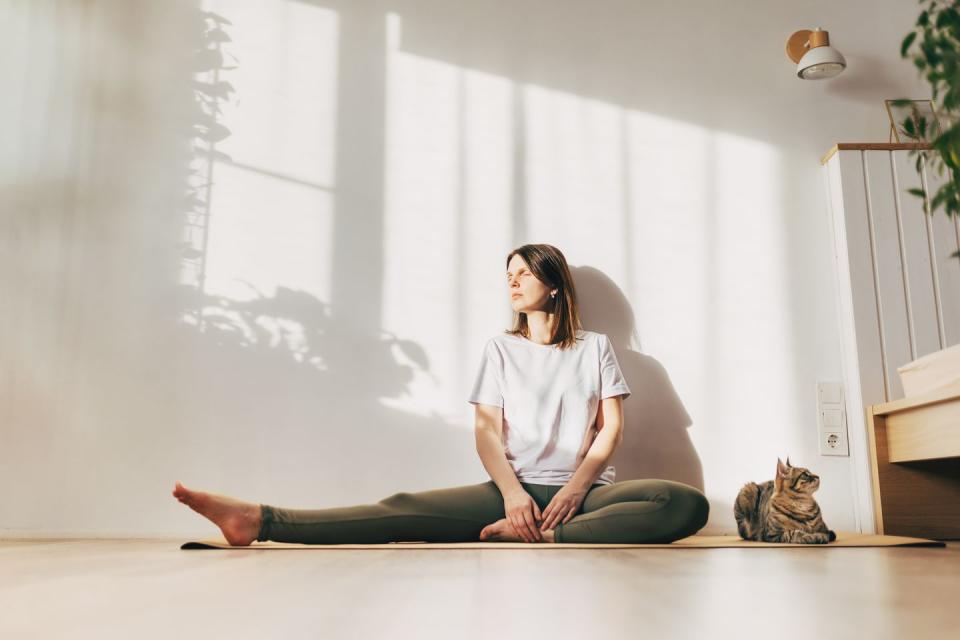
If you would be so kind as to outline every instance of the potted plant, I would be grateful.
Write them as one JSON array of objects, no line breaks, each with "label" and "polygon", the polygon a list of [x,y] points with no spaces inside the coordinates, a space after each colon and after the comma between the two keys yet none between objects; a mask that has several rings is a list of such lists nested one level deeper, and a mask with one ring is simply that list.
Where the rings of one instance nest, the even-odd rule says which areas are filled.
[{"label": "potted plant", "polygon": [[[923,188],[909,189],[910,193],[924,199],[927,215],[933,215],[941,206],[949,218],[960,213],[960,117],[960,47],[960,0],[920,0],[921,11],[912,30],[902,40],[900,52],[902,58],[909,58],[930,85],[935,117],[928,119],[913,113],[904,120],[900,132],[921,142],[928,141],[930,146],[910,151],[917,156],[916,166],[919,173],[924,164],[946,180],[930,198]],[[908,397],[928,392],[960,380],[960,344],[926,355],[898,368],[905,393]],[[912,101],[904,100],[890,103],[902,106],[912,106]],[[960,250],[950,256],[960,259]]]},{"label": "potted plant", "polygon": [[[937,125],[922,118],[909,118],[903,122],[905,134],[927,141],[935,131],[928,150],[921,149],[910,152],[917,155],[916,165],[919,172],[924,163],[942,177],[947,178],[933,196],[929,197],[922,188],[909,189],[910,193],[926,200],[930,216],[942,207],[949,218],[960,213],[960,117],[960,53],[960,0],[919,0],[922,9],[913,28],[902,41],[900,51],[901,57],[911,59],[918,71],[929,82],[933,102],[936,106]],[[890,103],[908,107],[910,100],[898,100]],[[960,259],[960,250],[950,256]]]}]

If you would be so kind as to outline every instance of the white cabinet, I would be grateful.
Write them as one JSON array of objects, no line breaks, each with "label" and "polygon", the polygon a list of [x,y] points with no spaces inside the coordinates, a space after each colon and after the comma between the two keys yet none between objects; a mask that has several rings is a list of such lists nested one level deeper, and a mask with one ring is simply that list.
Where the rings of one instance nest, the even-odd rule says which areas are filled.
[{"label": "white cabinet", "polygon": [[852,468],[861,531],[873,533],[872,487],[869,463],[866,407],[904,397],[896,368],[924,355],[960,343],[960,260],[949,257],[960,247],[960,223],[939,210],[933,216],[925,214],[925,203],[907,190],[925,184],[932,195],[943,179],[924,168],[923,176],[917,174],[910,144],[838,144],[822,161],[834,241],[838,308],[840,315],[843,372]]}]

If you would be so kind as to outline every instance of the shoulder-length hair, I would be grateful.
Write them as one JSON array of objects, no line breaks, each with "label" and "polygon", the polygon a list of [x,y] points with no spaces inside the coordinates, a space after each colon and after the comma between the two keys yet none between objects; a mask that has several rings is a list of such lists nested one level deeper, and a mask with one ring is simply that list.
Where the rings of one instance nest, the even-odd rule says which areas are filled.
[{"label": "shoulder-length hair", "polygon": [[[513,256],[519,254],[535,277],[551,289],[557,289],[557,293],[546,310],[557,317],[550,343],[556,345],[561,349],[566,349],[575,345],[578,331],[582,329],[578,311],[576,291],[566,259],[560,250],[550,244],[526,244],[510,251],[506,259],[507,268]],[[513,327],[504,333],[531,339],[526,314],[522,312],[514,312]]]}]

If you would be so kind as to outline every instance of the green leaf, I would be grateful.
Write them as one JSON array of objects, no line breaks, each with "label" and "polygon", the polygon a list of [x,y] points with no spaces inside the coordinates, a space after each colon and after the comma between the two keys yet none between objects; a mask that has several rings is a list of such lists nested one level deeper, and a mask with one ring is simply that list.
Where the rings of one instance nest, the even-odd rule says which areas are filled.
[{"label": "green leaf", "polygon": [[922,188],[910,188],[909,190],[908,188],[908,193],[918,197],[924,198],[926,194],[925,193]]},{"label": "green leaf", "polygon": [[942,29],[945,25],[948,19],[946,12],[941,12],[936,15],[935,24],[936,29]]},{"label": "green leaf", "polygon": [[935,211],[943,202],[947,200],[949,195],[944,188],[941,188],[930,201],[930,210]]},{"label": "green leaf", "polygon": [[900,52],[901,50],[901,57],[906,57],[908,50],[913,43],[917,36],[917,32],[915,31],[910,33],[906,36],[902,42]]}]

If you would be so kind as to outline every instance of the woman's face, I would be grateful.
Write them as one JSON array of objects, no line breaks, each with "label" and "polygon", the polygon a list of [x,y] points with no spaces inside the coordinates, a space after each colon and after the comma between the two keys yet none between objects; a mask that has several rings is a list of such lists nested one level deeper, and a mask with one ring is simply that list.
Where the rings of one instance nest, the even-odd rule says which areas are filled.
[{"label": "woman's face", "polygon": [[508,294],[513,311],[526,313],[544,309],[551,301],[551,289],[535,277],[519,254],[515,254],[511,259],[507,268]]}]

